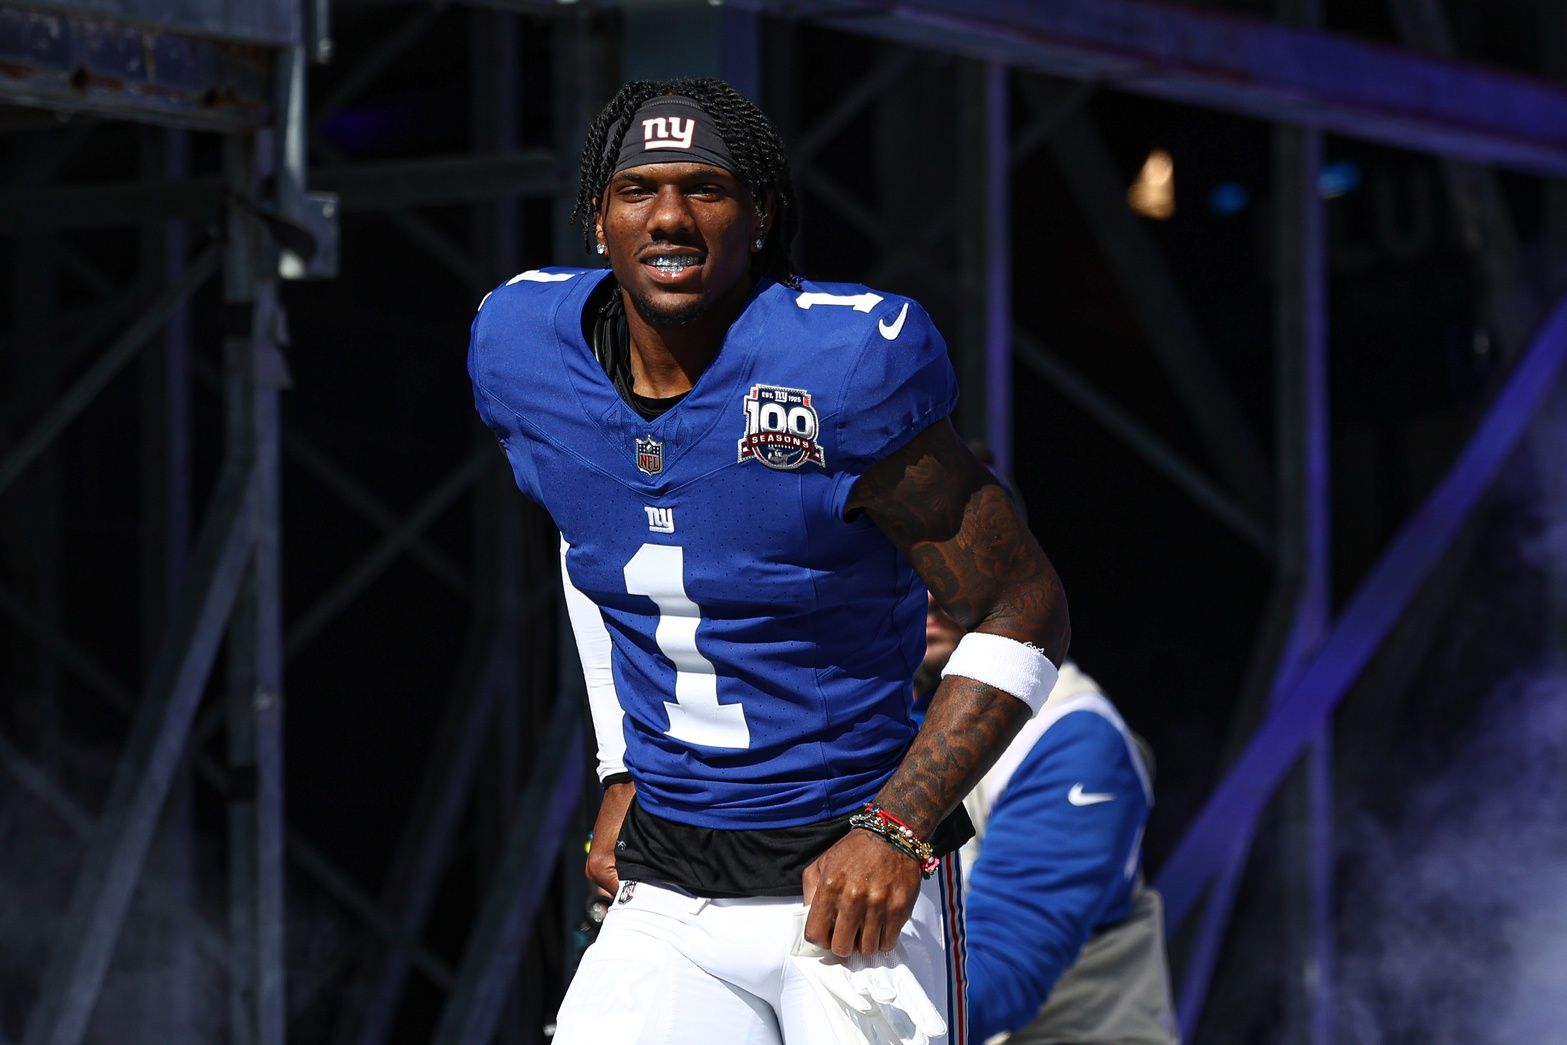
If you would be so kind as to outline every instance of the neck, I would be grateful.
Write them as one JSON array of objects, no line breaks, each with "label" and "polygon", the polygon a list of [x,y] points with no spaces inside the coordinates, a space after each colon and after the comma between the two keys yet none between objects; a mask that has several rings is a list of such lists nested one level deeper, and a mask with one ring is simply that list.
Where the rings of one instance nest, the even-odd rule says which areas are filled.
[{"label": "neck", "polygon": [[647,319],[640,313],[630,295],[622,289],[629,339],[629,351],[634,393],[651,398],[666,398],[690,391],[701,374],[718,354],[728,330],[743,309],[752,285],[748,279],[698,317],[684,323],[663,323]]}]

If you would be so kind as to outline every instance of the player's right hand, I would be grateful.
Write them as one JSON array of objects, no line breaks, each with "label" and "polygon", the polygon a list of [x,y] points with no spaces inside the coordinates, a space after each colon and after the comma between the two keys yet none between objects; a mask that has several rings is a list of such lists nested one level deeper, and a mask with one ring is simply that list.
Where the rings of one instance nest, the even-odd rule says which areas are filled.
[{"label": "player's right hand", "polygon": [[855,952],[867,957],[893,948],[920,895],[920,864],[865,830],[851,830],[803,870],[801,892],[811,911],[804,930],[804,938],[844,959]]},{"label": "player's right hand", "polygon": [[616,862],[616,843],[629,806],[635,795],[635,783],[626,782],[611,785],[606,788],[594,826],[585,866],[585,877],[611,896],[616,894],[619,884]]}]

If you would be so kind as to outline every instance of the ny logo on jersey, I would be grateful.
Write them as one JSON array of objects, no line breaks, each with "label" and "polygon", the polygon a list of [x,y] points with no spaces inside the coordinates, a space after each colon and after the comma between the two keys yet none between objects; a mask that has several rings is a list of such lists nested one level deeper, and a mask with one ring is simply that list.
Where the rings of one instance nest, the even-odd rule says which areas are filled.
[{"label": "ny logo on jersey", "polygon": [[647,514],[649,530],[653,532],[670,534],[675,532],[675,528],[672,508],[666,508],[651,506],[644,506]]},{"label": "ny logo on jersey", "polygon": [[690,149],[693,140],[695,127],[695,118],[657,117],[643,120],[644,149],[671,148]]},{"label": "ny logo on jersey", "polygon": [[747,428],[738,443],[739,463],[754,458],[770,468],[782,470],[796,469],[808,461],[825,467],[824,453],[817,439],[819,420],[810,393],[805,390],[757,384],[743,400]]},{"label": "ny logo on jersey", "polygon": [[661,473],[663,469],[663,457],[664,443],[649,436],[645,438],[639,437],[635,439],[635,457],[637,466],[641,471],[650,476]]}]

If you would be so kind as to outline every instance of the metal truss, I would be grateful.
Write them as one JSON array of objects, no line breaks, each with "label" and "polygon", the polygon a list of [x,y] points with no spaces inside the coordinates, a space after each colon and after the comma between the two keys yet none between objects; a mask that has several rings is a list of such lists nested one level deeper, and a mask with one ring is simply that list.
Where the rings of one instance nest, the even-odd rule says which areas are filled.
[{"label": "metal truss", "polygon": [[1156,882],[1166,899],[1167,923],[1178,926],[1194,909],[1206,885],[1233,870],[1232,855],[1249,843],[1259,815],[1286,773],[1324,723],[1395,624],[1421,582],[1439,562],[1558,378],[1567,352],[1567,300],[1559,304],[1492,403],[1449,472],[1412,515],[1331,627],[1318,648],[1282,688],[1274,706],[1162,868]]},{"label": "metal truss", "polygon": [[1567,174],[1567,91],[1546,82],[1417,55],[1311,29],[1148,0],[1061,0],[1044,6],[1027,0],[997,0],[981,7],[954,0],[812,0],[745,0],[747,6],[783,16],[809,19],[885,39],[1180,102],[1493,165],[1551,174]]},{"label": "metal truss", "polygon": [[[248,929],[247,947],[231,947],[224,958],[237,996],[233,1025],[238,1040],[278,1041],[282,1032],[281,877],[273,846],[281,823],[280,668],[277,643],[277,496],[275,458],[277,365],[269,297],[253,305],[262,242],[248,216],[235,207],[227,227],[226,285],[248,325],[229,338],[226,389],[230,418],[221,475],[196,542],[125,748],[119,757],[110,793],[91,830],[87,851],[23,1041],[30,1044],[79,1042],[85,1033],[160,814],[183,756],[191,723],[225,633],[230,641],[229,667],[233,697],[228,774],[241,773],[251,786],[235,799],[249,812],[231,823],[231,840],[246,858],[241,879],[255,891],[233,890],[234,928]],[[172,312],[217,270],[219,249],[213,246],[200,253],[179,282],[163,293],[0,463],[8,487],[171,316]],[[253,191],[253,139],[237,136],[230,141],[230,177],[236,199]],[[49,786],[12,754],[7,765],[38,793],[48,796]],[[97,669],[81,669],[103,686],[108,676]],[[211,930],[198,930],[195,938],[212,949]],[[57,799],[50,803],[75,823],[71,808]]]},{"label": "metal truss", "polygon": [[[267,123],[274,100],[265,49],[236,38],[221,39],[191,27],[175,28],[129,23],[113,5],[76,3],[38,3],[0,8],[0,58],[11,72],[0,80],[0,100],[14,104],[223,132],[255,129]],[[281,40],[264,41],[275,45],[288,42],[293,27],[284,25]],[[177,6],[147,2],[145,8]],[[255,5],[257,10],[282,4]]]}]

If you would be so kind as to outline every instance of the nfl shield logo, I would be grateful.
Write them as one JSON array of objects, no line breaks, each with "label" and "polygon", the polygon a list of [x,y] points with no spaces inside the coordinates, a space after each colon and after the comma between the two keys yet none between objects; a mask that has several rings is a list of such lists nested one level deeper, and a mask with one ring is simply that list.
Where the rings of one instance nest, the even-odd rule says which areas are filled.
[{"label": "nfl shield logo", "polygon": [[635,442],[636,460],[637,467],[643,472],[650,476],[660,473],[663,468],[663,455],[664,443],[649,436],[645,438],[636,438]]}]

